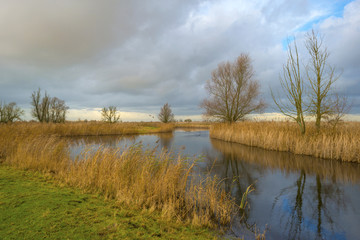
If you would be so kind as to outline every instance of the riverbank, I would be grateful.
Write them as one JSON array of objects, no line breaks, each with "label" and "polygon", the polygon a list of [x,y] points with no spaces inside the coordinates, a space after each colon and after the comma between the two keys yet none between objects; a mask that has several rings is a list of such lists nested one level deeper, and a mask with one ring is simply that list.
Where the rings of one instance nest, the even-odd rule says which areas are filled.
[{"label": "riverbank", "polygon": [[139,134],[145,134],[166,132],[170,132],[174,130],[176,124],[165,124],[156,122],[154,123],[116,123],[94,122],[69,122],[61,124],[51,123],[25,122],[17,122],[10,124],[0,124],[0,129],[2,132],[6,131],[10,133],[12,132],[16,132],[16,134],[21,135],[64,136],[68,137],[77,136],[93,136],[116,135]]},{"label": "riverbank", "polygon": [[175,156],[165,151],[159,153],[152,149],[144,149],[137,145],[122,149],[114,149],[101,147],[95,151],[89,147],[83,150],[74,162],[69,155],[67,138],[60,138],[62,136],[104,135],[108,134],[152,133],[172,130],[173,125],[156,124],[128,123],[111,124],[91,123],[44,124],[34,123],[17,123],[6,125],[0,125],[0,163],[20,169],[33,171],[50,176],[57,181],[70,187],[92,193],[99,194],[118,203],[132,208],[141,210],[145,209],[151,212],[157,211],[163,220],[176,221],[194,226],[216,229],[227,229],[230,225],[233,217],[238,215],[243,209],[237,205],[231,195],[218,187],[222,179],[215,178],[209,174],[200,178],[193,170],[196,165],[196,159],[190,159],[179,155]]},{"label": "riverbank", "polygon": [[100,195],[84,193],[78,190],[61,185],[51,177],[41,174],[28,171],[17,170],[0,164],[0,239],[110,239],[217,239],[216,233],[208,229],[190,226],[173,221],[166,221],[162,219],[160,214],[153,211],[132,209],[124,205],[118,204],[113,200],[107,199]]},{"label": "riverbank", "polygon": [[317,133],[315,127],[308,123],[306,135],[301,135],[296,124],[291,122],[275,122],[242,122],[231,124],[215,124],[210,127],[210,137],[216,139],[243,144],[249,146],[259,147],[264,149],[289,152],[297,154],[307,155],[327,159],[334,159],[347,162],[355,162],[360,163],[360,122],[345,122],[340,124],[335,130],[329,127],[323,127],[319,133]]}]

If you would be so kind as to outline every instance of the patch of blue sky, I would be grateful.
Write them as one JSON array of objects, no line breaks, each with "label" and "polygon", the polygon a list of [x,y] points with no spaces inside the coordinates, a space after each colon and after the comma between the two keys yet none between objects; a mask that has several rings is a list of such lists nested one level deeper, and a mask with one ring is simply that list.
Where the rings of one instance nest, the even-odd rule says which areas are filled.
[{"label": "patch of blue sky", "polygon": [[[327,5],[325,4],[333,5],[329,7],[329,11],[328,11],[323,15],[313,19],[305,23],[294,31],[297,32],[306,32],[312,29],[315,25],[320,23],[326,19],[330,17],[337,17],[342,18],[344,13],[344,7],[355,0],[338,0],[336,1],[326,1],[321,4],[322,5]],[[288,44],[295,40],[293,36],[291,37],[287,37],[282,40],[282,44],[283,50],[287,50]]]},{"label": "patch of blue sky", "polygon": [[313,28],[313,26],[321,22],[330,17],[337,17],[342,18],[344,13],[344,7],[355,0],[338,0],[336,1],[324,1],[327,2],[322,4],[327,4],[331,5],[325,15],[317,17],[317,18],[310,20],[312,21],[307,22],[300,27],[295,31],[299,32],[303,32],[308,31]]},{"label": "patch of blue sky", "polygon": [[332,15],[332,16],[339,17],[343,17],[344,9],[346,5],[354,1],[355,0],[337,0],[339,1],[335,1],[334,8]]}]

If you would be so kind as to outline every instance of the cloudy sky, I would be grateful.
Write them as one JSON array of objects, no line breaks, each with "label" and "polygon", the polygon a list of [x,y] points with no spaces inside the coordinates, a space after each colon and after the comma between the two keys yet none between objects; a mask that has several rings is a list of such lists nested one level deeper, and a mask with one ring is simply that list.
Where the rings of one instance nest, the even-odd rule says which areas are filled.
[{"label": "cloudy sky", "polygon": [[[27,111],[26,118],[31,119],[29,112],[31,93],[39,87],[50,95],[64,100],[71,109],[69,115],[69,119],[100,119],[99,108],[112,105],[116,106],[123,112],[121,118],[125,120],[151,120],[150,115],[156,115],[163,104],[167,102],[171,105],[175,114],[181,118],[190,117],[195,118],[203,112],[198,105],[206,96],[204,85],[219,62],[232,61],[242,53],[248,53],[252,59],[256,79],[260,82],[263,97],[269,104],[268,113],[275,112],[270,95],[270,88],[279,89],[279,75],[282,65],[286,60],[286,44],[288,38],[296,37],[297,43],[302,52],[304,34],[313,28],[324,35],[324,43],[331,54],[329,63],[336,66],[342,74],[336,85],[336,90],[341,94],[347,95],[353,105],[351,113],[360,115],[360,1],[338,0],[291,0],[246,1],[236,0],[131,0],[76,0],[0,0],[0,102],[15,102]],[[304,65],[308,57],[301,53]]]}]

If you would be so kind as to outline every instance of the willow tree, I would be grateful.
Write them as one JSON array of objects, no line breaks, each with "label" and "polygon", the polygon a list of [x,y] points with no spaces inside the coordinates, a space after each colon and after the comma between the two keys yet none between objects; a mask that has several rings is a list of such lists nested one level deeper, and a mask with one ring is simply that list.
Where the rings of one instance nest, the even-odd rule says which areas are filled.
[{"label": "willow tree", "polygon": [[306,129],[306,125],[304,117],[306,110],[306,106],[304,101],[305,95],[304,79],[302,75],[299,57],[296,41],[294,41],[293,49],[290,43],[288,45],[288,58],[286,64],[283,65],[282,72],[280,75],[280,83],[283,91],[286,97],[286,101],[282,101],[280,97],[276,98],[272,90],[271,92],[272,97],[276,105],[282,114],[296,121],[299,127],[302,134],[305,134]]},{"label": "willow tree", "polygon": [[241,54],[234,62],[228,62],[220,63],[217,68],[212,73],[212,78],[207,82],[206,87],[209,97],[203,100],[200,106],[205,109],[205,115],[212,118],[225,122],[232,123],[245,118],[249,114],[257,111],[261,111],[265,106],[264,102],[259,97],[260,92],[259,90],[260,86],[258,82],[254,80],[254,72],[249,55],[245,54]]},{"label": "willow tree", "polygon": [[[310,56],[310,61],[306,68],[307,77],[310,87],[310,106],[309,110],[311,115],[315,116],[315,125],[318,132],[320,130],[321,122],[322,118],[336,114],[338,110],[339,105],[339,101],[336,102],[332,101],[330,93],[336,80],[340,77],[336,74],[335,67],[328,64],[329,53],[326,47],[323,46],[323,37],[316,33],[313,29],[312,32],[307,34],[305,44],[308,52]],[[345,105],[346,103],[340,103]]]}]

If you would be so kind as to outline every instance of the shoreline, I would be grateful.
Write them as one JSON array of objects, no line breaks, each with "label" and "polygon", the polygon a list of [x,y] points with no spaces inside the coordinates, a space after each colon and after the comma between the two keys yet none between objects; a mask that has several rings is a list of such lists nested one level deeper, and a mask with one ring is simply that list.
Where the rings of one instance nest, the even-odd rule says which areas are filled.
[{"label": "shoreline", "polygon": [[223,141],[237,143],[252,147],[258,147],[263,149],[284,152],[288,152],[299,155],[310,156],[322,159],[340,160],[338,161],[360,163],[360,123],[350,122],[344,124],[334,131],[325,128],[320,133],[316,133],[314,128],[308,127],[308,132],[304,135],[300,134],[295,123],[287,122],[240,122],[229,125],[230,124],[221,123],[212,125],[209,131],[210,138],[221,140]]}]

